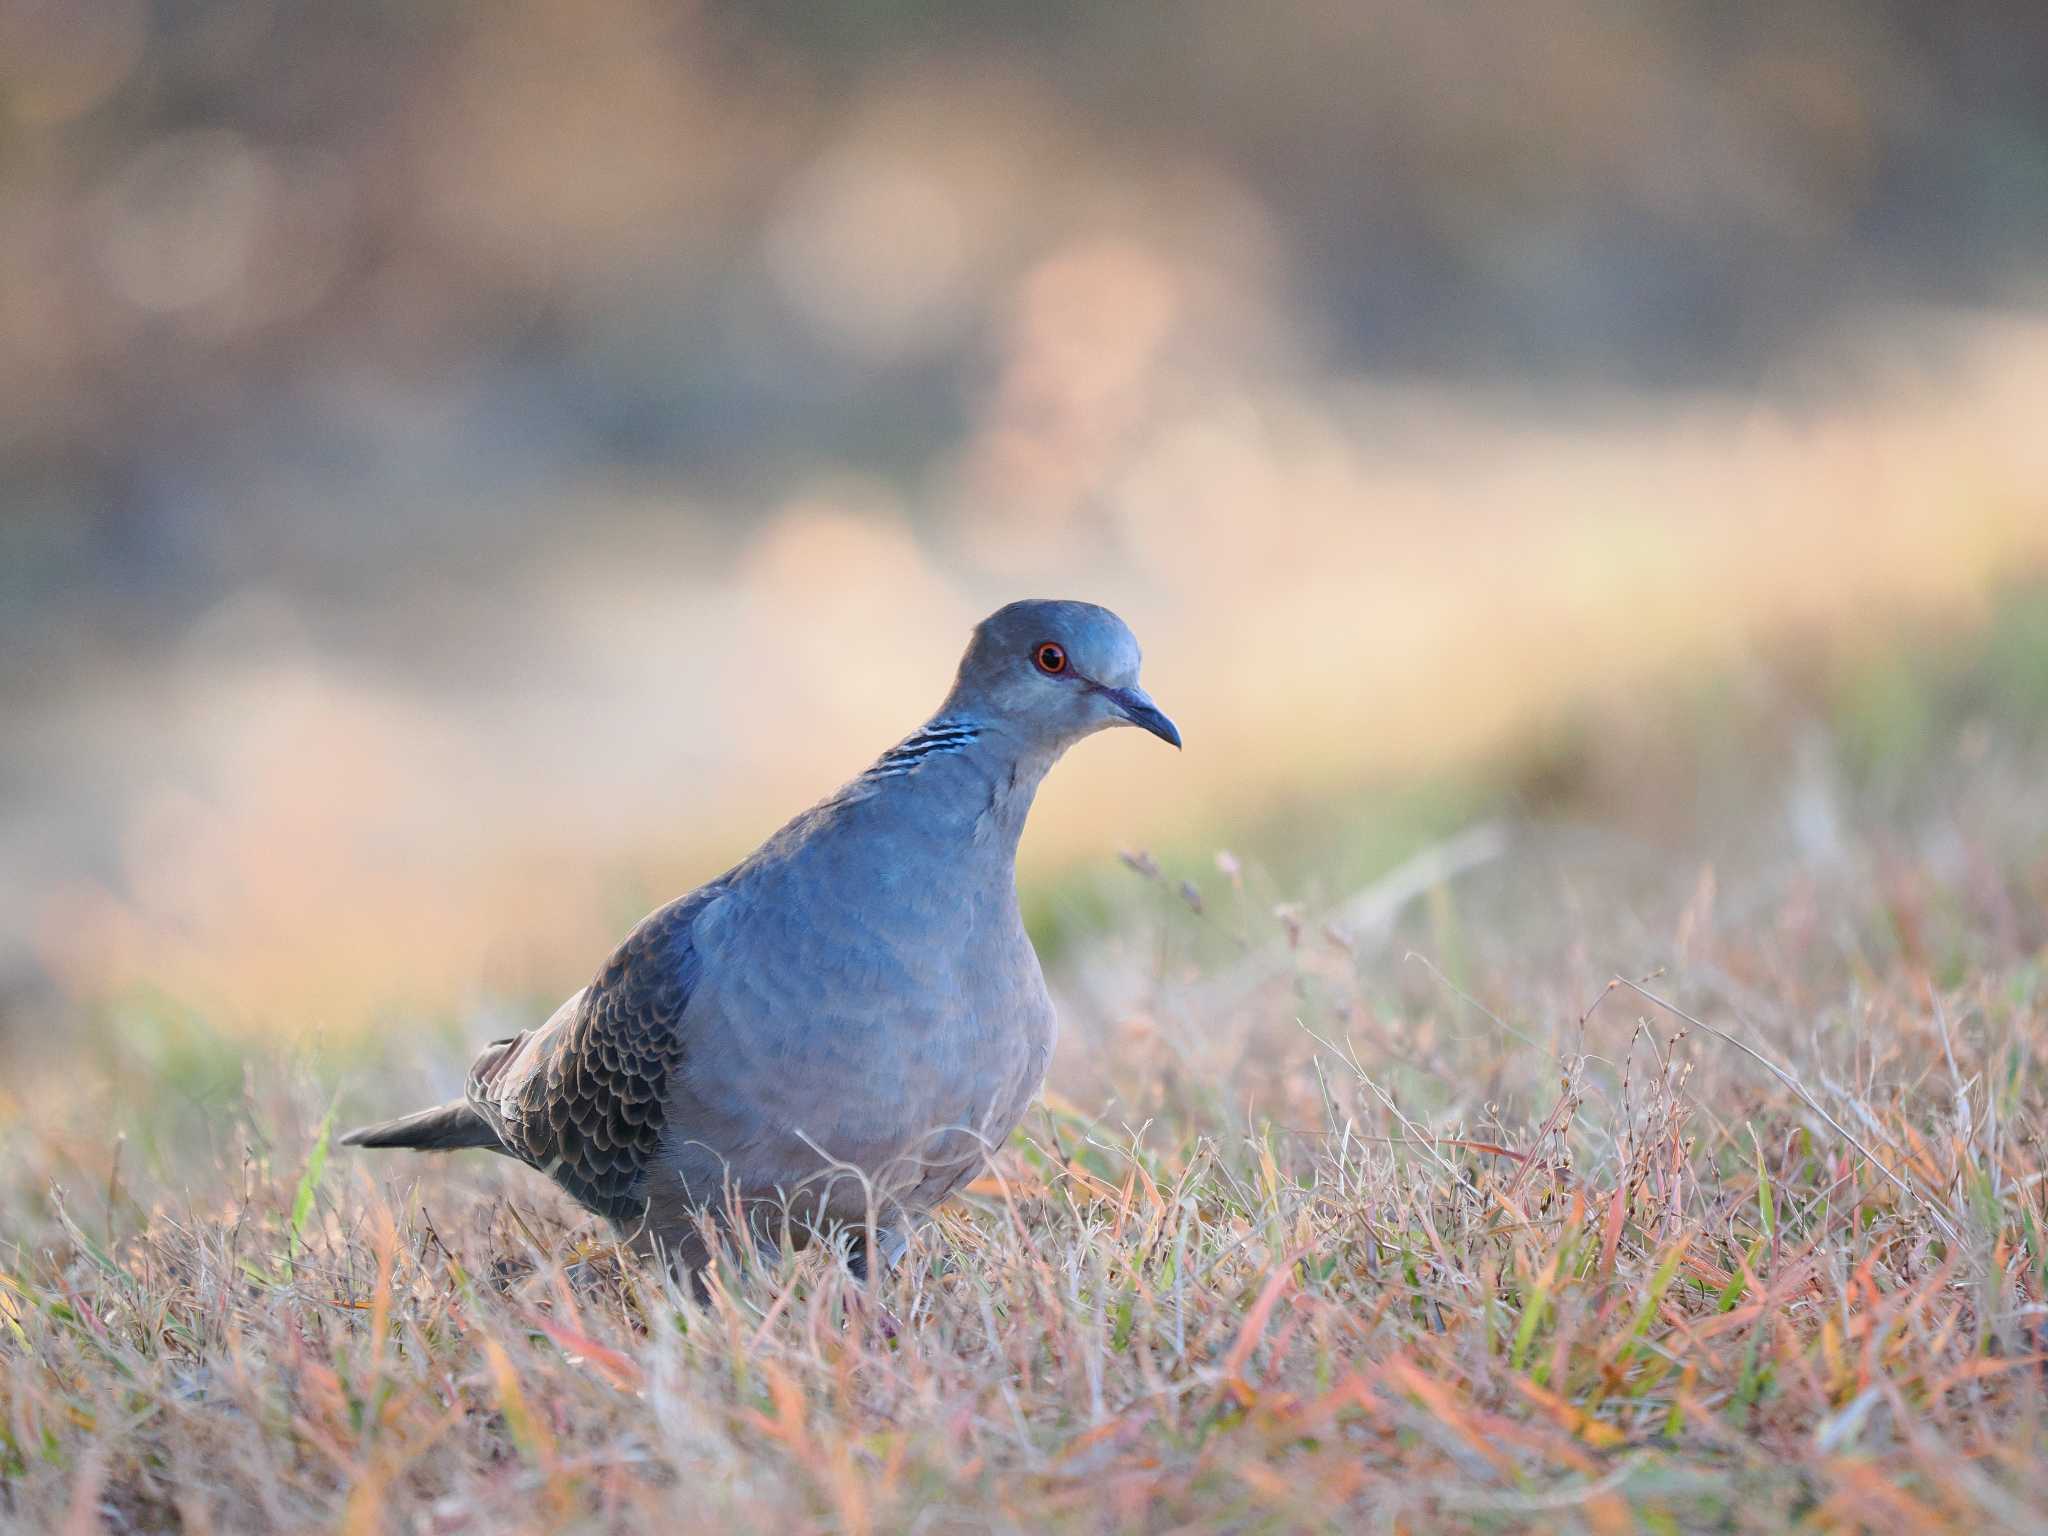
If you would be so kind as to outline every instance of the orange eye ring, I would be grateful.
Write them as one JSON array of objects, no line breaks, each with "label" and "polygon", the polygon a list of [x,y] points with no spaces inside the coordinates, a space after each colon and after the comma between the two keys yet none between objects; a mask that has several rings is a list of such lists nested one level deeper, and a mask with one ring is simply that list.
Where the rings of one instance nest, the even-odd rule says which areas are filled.
[{"label": "orange eye ring", "polygon": [[1064,650],[1058,643],[1047,641],[1036,647],[1033,654],[1034,664],[1043,672],[1049,675],[1059,675],[1067,670],[1068,660]]}]

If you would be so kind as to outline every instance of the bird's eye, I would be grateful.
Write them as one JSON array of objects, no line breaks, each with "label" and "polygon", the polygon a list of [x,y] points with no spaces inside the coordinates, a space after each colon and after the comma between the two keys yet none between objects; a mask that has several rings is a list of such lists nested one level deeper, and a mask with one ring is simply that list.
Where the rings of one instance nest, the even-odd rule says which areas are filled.
[{"label": "bird's eye", "polygon": [[1066,671],[1068,663],[1066,653],[1057,643],[1044,642],[1037,647],[1034,653],[1035,665],[1043,672],[1050,675],[1056,675]]}]

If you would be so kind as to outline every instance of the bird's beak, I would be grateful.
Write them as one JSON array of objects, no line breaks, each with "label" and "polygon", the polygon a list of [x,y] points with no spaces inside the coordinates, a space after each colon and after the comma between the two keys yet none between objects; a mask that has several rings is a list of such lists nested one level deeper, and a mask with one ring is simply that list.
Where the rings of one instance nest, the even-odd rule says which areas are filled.
[{"label": "bird's beak", "polygon": [[1125,720],[1153,734],[1178,749],[1183,745],[1175,724],[1156,706],[1148,695],[1140,688],[1111,688],[1101,690]]}]

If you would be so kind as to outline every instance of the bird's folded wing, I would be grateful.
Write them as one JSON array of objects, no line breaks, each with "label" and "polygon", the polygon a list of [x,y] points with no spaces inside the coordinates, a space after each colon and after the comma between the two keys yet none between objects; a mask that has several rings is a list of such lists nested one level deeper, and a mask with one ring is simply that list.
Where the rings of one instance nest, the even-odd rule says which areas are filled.
[{"label": "bird's folded wing", "polygon": [[686,1054],[683,1017],[698,975],[699,959],[691,937],[696,919],[719,892],[707,886],[651,914],[625,940],[596,979],[540,1028],[488,1046],[471,1068],[466,1097],[494,1125],[505,1148],[555,1179],[572,1196],[605,1216],[631,1221],[644,1211],[645,1174],[660,1150],[672,1076]]}]

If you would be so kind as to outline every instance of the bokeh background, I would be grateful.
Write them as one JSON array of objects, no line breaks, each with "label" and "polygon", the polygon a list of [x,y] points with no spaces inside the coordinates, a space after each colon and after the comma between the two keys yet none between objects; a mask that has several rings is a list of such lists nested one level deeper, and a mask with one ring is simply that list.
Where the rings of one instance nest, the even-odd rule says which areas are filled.
[{"label": "bokeh background", "polygon": [[[238,1030],[329,1030],[571,989],[640,909],[707,876],[914,724],[941,694],[970,622],[1016,595],[1080,595],[1117,606],[1148,645],[1148,680],[1189,739],[1179,758],[1132,733],[1090,744],[1049,784],[1026,848],[1036,922],[1055,939],[1120,847],[1210,871],[1218,847],[1291,857],[1338,895],[1464,814],[1454,787],[1499,764],[1515,796],[1593,776],[1655,837],[1691,781],[1655,753],[1604,759],[1573,736],[1723,679],[1769,703],[1793,767],[1836,751],[1822,683],[1862,657],[1996,627],[2048,556],[2048,8],[2002,3],[1201,0],[1184,6],[328,0],[0,0],[0,1006],[16,1030],[150,990]],[[2019,675],[2048,670],[2038,623],[2000,653]]]}]

